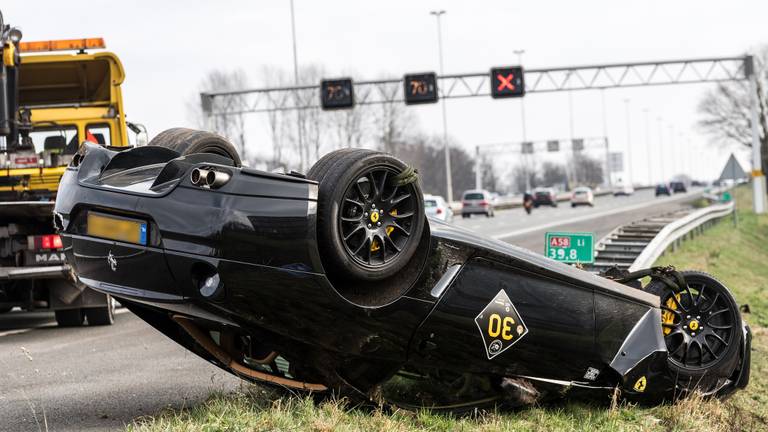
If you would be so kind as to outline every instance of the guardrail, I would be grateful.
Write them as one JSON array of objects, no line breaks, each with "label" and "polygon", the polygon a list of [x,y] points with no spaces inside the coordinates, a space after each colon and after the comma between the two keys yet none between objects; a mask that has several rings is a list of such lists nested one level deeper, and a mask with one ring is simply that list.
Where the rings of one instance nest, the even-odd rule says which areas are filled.
[{"label": "guardrail", "polygon": [[709,222],[726,216],[730,214],[734,211],[735,205],[733,201],[727,203],[712,205],[693,212],[664,226],[658,233],[645,247],[629,267],[629,272],[652,266],[655,262],[667,249],[671,245],[676,245],[687,236],[702,232],[705,225]]}]

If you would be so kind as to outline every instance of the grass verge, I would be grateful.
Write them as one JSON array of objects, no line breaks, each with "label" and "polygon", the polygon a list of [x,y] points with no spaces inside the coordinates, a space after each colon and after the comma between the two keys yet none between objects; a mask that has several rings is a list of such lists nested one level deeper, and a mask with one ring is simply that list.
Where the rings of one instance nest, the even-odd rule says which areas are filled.
[{"label": "grass verge", "polygon": [[288,431],[301,430],[324,431],[447,431],[466,430],[489,431],[563,431],[584,430],[591,431],[749,431],[768,430],[768,263],[768,216],[758,216],[751,212],[751,196],[748,187],[737,190],[739,225],[736,229],[728,218],[692,241],[687,242],[675,252],[660,258],[659,264],[671,264],[681,269],[696,269],[710,272],[731,288],[740,304],[749,304],[751,311],[745,318],[753,329],[752,378],[749,387],[726,401],[687,399],[676,404],[647,408],[624,403],[612,407],[608,404],[592,404],[576,400],[567,400],[558,404],[507,412],[488,412],[459,418],[427,411],[414,412],[400,411],[392,412],[351,407],[342,401],[315,402],[311,399],[292,396],[251,386],[237,393],[213,394],[204,404],[184,410],[172,410],[138,419],[127,428],[132,431],[257,431],[268,430]]}]

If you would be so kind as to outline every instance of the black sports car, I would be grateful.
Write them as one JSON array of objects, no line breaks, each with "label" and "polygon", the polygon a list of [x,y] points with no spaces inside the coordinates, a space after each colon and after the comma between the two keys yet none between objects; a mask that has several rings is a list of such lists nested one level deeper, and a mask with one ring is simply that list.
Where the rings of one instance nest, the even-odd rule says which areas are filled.
[{"label": "black sports car", "polygon": [[[332,152],[318,161],[307,174],[276,174],[243,167],[233,147],[217,135],[175,128],[158,135],[149,146],[121,150],[85,143],[63,176],[54,216],[64,242],[67,258],[80,280],[94,289],[115,296],[135,314],[189,350],[242,378],[306,391],[338,393],[352,397],[387,401],[403,406],[427,406],[454,409],[492,403],[516,405],[563,393],[564,387],[607,391],[619,387],[626,397],[655,402],[683,396],[695,388],[706,395],[725,396],[748,383],[751,336],[728,289],[709,275],[664,268],[600,277],[513,246],[425,218],[417,172],[394,157],[370,150],[348,149]],[[652,281],[642,289],[637,279],[648,276]]]}]

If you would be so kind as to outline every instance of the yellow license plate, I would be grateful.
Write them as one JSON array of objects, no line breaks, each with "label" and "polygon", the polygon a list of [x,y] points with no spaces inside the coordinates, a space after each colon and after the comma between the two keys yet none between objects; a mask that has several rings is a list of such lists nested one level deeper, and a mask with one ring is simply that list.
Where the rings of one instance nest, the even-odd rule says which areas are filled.
[{"label": "yellow license plate", "polygon": [[147,223],[142,221],[114,216],[93,212],[89,212],[87,218],[87,235],[97,237],[113,240],[145,245],[147,245]]}]

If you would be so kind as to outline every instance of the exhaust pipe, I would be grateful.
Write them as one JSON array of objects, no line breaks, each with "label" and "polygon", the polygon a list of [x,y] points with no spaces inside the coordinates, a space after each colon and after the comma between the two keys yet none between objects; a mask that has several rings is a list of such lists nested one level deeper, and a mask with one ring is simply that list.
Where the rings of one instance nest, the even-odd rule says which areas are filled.
[{"label": "exhaust pipe", "polygon": [[210,188],[218,188],[222,186],[227,183],[230,179],[230,175],[224,172],[216,171],[210,170],[212,171],[208,171],[205,177],[205,184]]},{"label": "exhaust pipe", "polygon": [[195,185],[203,186],[206,185],[206,179],[208,175],[209,171],[204,169],[194,168],[191,173],[190,178],[191,182]]}]

